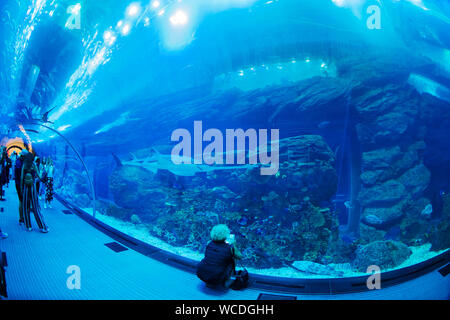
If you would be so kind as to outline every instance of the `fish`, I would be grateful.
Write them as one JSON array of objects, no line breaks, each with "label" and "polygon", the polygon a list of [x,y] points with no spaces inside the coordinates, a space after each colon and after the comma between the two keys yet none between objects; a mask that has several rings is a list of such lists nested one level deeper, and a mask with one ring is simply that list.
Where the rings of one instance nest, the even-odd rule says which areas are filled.
[{"label": "fish", "polygon": [[146,158],[140,159],[131,154],[133,160],[123,161],[116,154],[112,154],[116,162],[117,167],[121,167],[125,165],[140,167],[145,169],[153,173],[157,173],[158,170],[166,170],[177,176],[182,176],[189,177],[194,176],[198,173],[220,170],[231,170],[248,168],[256,166],[251,164],[234,166],[209,165],[203,164],[202,165],[194,164],[192,158],[183,156],[176,156],[176,160],[182,163],[176,165],[173,161],[173,156],[168,154],[162,154],[153,147],[152,151]]},{"label": "fish", "polygon": [[116,127],[118,127],[127,124],[132,121],[138,121],[142,119],[138,118],[131,118],[130,116],[130,112],[124,112],[114,121],[103,126],[98,130],[94,133],[97,135],[97,134],[106,132]]},{"label": "fish", "polygon": [[169,202],[165,202],[165,205],[173,207],[176,207],[178,205]]},{"label": "fish", "polygon": [[241,217],[237,222],[238,224],[242,226],[246,226],[248,223],[248,218],[245,216]]},{"label": "fish", "polygon": [[49,113],[55,109],[57,107],[54,107],[50,109],[43,114],[42,115],[42,122],[47,123],[52,123],[54,122],[50,122],[48,119]]},{"label": "fish", "polygon": [[329,127],[331,123],[330,121],[323,121],[321,122],[316,126],[320,129],[324,129]]},{"label": "fish", "polygon": [[352,209],[353,208],[352,203],[351,201],[345,201],[344,204],[347,209]]},{"label": "fish", "polygon": [[431,79],[425,76],[412,73],[409,78],[407,82],[411,85],[416,88],[417,91],[421,94],[425,92],[443,100],[450,102],[450,91],[447,87],[442,84]]},{"label": "fish", "polygon": [[364,217],[364,219],[366,222],[368,224],[372,226],[379,226],[383,224],[383,221],[378,217],[374,215],[368,215]]},{"label": "fish", "polygon": [[431,204],[429,204],[422,210],[421,215],[422,216],[428,218],[430,217],[433,212],[433,208]]}]

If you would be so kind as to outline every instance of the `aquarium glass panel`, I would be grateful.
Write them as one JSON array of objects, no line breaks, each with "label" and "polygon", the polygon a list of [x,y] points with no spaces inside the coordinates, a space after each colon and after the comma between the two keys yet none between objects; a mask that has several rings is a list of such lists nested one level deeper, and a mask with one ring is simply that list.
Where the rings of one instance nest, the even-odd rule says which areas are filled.
[{"label": "aquarium glass panel", "polygon": [[140,1],[32,0],[26,7],[13,0],[0,4],[2,18],[9,22],[1,29],[0,102],[5,139],[27,138],[20,125],[35,131],[29,136],[37,154],[51,157],[55,163],[55,192],[60,198],[119,231],[157,247],[200,262],[215,224],[227,224],[243,257],[240,263],[253,273],[298,278],[337,278],[391,270],[422,262],[448,249],[450,244],[450,5],[447,1],[413,0],[304,0],[151,0]]}]

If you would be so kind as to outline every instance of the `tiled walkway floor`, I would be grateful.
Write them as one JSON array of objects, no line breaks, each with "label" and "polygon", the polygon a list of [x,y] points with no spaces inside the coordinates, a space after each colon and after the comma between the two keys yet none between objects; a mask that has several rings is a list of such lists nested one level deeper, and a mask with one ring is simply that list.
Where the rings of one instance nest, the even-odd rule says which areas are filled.
[{"label": "tiled walkway floor", "polygon": [[[13,185],[6,191],[6,202],[0,202],[0,207],[4,207],[4,212],[0,212],[0,227],[9,234],[8,238],[0,241],[0,248],[7,253],[8,260],[7,279],[9,299],[189,299],[246,299],[255,300],[261,291],[253,290],[217,292],[207,288],[194,275],[163,264],[131,250],[116,253],[103,244],[115,241],[99,231],[75,215],[62,213],[63,206],[55,201],[53,209],[42,209],[46,222],[50,229],[49,234],[43,234],[36,230],[27,233],[18,223],[18,202]],[[401,285],[359,294],[351,294],[335,296],[299,296],[298,299],[401,299],[410,298],[447,299],[450,286],[449,277],[444,278],[436,271],[420,278]],[[69,276],[66,269],[74,264],[81,269],[81,290],[69,290],[66,283]]]}]

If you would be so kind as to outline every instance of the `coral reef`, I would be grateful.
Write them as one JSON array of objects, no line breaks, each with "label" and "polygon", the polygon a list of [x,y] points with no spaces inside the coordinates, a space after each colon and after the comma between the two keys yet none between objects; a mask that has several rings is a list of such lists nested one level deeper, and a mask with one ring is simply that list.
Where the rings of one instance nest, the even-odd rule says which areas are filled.
[{"label": "coral reef", "polygon": [[404,243],[388,240],[386,241],[375,241],[360,247],[356,252],[356,257],[353,263],[356,270],[363,272],[365,272],[369,266],[374,265],[378,266],[382,270],[389,269],[398,266],[408,258],[413,253]]},{"label": "coral reef", "polygon": [[238,234],[238,245],[243,248],[244,263],[255,267],[278,266],[298,260],[321,261],[327,251],[333,232],[336,239],[337,225],[336,218],[330,204],[330,199],[336,191],[337,177],[334,167],[335,156],[321,136],[307,135],[293,137],[283,140],[280,156],[280,174],[276,176],[260,177],[258,167],[247,169],[228,171],[211,171],[206,174],[197,174],[192,177],[178,177],[168,172],[154,174],[136,166],[120,166],[113,173],[110,179],[110,189],[118,208],[110,205],[105,213],[128,221],[134,215],[138,215],[142,222],[149,224],[149,232],[176,246],[184,246],[202,251],[209,240],[209,229],[218,222],[228,224],[233,233]]}]

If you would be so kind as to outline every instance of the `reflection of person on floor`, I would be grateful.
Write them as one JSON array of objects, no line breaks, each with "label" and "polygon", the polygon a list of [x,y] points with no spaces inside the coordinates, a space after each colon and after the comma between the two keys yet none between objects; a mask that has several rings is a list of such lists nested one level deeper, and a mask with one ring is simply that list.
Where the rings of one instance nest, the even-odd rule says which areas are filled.
[{"label": "reflection of person on floor", "polygon": [[197,265],[197,276],[209,285],[222,285],[227,288],[232,284],[231,276],[235,274],[235,259],[241,259],[242,255],[233,243],[229,243],[226,241],[230,236],[230,231],[227,226],[223,224],[220,224],[213,227],[210,234],[212,241],[207,245],[204,259]]},{"label": "reflection of person on floor", "polygon": [[40,179],[39,172],[34,161],[34,157],[30,152],[24,155],[22,167],[20,183],[21,181],[22,199],[22,204],[23,218],[25,223],[25,227],[30,231],[32,230],[31,225],[31,212],[33,212],[35,218],[39,228],[41,232],[46,233],[48,232],[48,228],[45,224],[43,217],[41,213],[40,208],[38,201],[38,195],[36,189],[36,179]]},{"label": "reflection of person on floor", "polygon": [[52,208],[51,203],[53,199],[53,180],[54,168],[53,161],[49,158],[48,157],[45,166],[45,170],[46,174],[45,183],[46,188],[45,199],[44,207],[46,208],[48,204],[48,208]]}]

